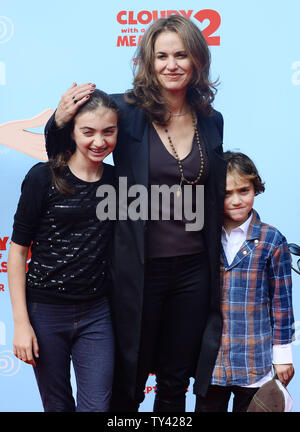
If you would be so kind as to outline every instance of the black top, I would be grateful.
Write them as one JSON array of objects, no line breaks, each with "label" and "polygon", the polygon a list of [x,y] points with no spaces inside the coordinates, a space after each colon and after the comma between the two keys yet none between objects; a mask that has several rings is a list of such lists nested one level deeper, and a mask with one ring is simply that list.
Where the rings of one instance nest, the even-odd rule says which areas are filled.
[{"label": "black top", "polygon": [[[201,194],[204,199],[204,190],[200,191],[195,185],[190,185],[191,193],[191,200],[185,192],[185,187],[188,183],[183,183],[180,197],[177,197],[176,192],[179,187],[181,175],[179,169],[178,163],[174,156],[166,149],[154,127],[151,124],[149,134],[149,157],[150,161],[149,176],[149,196],[153,198],[153,187],[165,185],[174,188],[174,193],[170,195],[170,206],[167,201],[154,206],[158,208],[159,220],[154,220],[153,215],[153,205],[157,200],[150,201],[149,220],[147,227],[147,257],[152,258],[178,256],[198,253],[205,250],[203,234],[201,230],[193,231],[187,231],[187,224],[194,224],[197,220],[191,220],[191,216],[195,214],[196,209],[198,209],[198,221],[200,222],[200,211],[205,211],[201,199]],[[191,152],[181,160],[184,175],[187,180],[193,181],[197,178],[200,167],[200,156],[196,136],[194,136]],[[202,148],[204,167],[198,185],[204,185],[208,176],[209,168],[209,163],[203,140],[198,131]],[[174,212],[177,204],[181,207],[181,215]],[[186,213],[189,207],[191,214]],[[169,220],[162,220],[168,218],[170,213]],[[201,210],[199,208],[201,204]]]},{"label": "black top", "polygon": [[33,301],[58,304],[65,303],[73,303],[95,299],[104,296],[110,284],[110,278],[108,270],[108,249],[110,245],[113,226],[113,221],[101,221],[97,218],[96,208],[101,199],[96,197],[96,189],[103,184],[115,185],[114,167],[104,164],[104,170],[101,180],[94,182],[88,182],[81,180],[74,176],[68,167],[64,170],[67,181],[73,189],[73,193],[69,195],[61,195],[52,184],[49,163],[39,163],[30,169],[22,184],[22,192],[14,219],[12,241],[20,245],[31,246],[31,259],[26,277],[27,298]]}]

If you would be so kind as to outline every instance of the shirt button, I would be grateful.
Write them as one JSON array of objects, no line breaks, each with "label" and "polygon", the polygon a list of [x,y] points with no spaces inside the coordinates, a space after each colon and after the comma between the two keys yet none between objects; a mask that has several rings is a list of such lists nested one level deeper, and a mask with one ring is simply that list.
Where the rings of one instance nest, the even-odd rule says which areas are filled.
[{"label": "shirt button", "polygon": [[246,249],[245,251],[244,249],[243,254],[246,255],[247,253]]},{"label": "shirt button", "polygon": [[259,242],[258,238],[257,240],[256,238],[254,241],[255,244],[258,244]]}]

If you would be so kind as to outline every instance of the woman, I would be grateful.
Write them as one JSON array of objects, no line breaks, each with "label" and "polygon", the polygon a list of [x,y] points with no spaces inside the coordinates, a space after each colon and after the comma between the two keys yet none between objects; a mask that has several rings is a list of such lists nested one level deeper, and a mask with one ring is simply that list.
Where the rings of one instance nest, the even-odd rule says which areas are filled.
[{"label": "woman", "polygon": [[[165,185],[176,188],[176,197],[186,197],[184,186],[192,186],[192,196],[189,203],[193,209],[197,208],[197,186],[204,185],[204,228],[195,232],[186,230],[187,219],[175,220],[175,196],[169,208],[172,220],[163,220],[164,206],[159,209],[159,220],[118,220],[115,230],[113,312],[117,342],[116,370],[112,410],[135,411],[144,398],[144,388],[149,372],[156,373],[157,387],[154,411],[185,411],[185,395],[190,375],[195,377],[194,392],[205,395],[218,349],[222,326],[219,301],[219,267],[220,239],[225,182],[225,164],[222,158],[223,120],[221,114],[211,108],[215,90],[209,80],[210,54],[204,38],[199,29],[188,19],[173,14],[169,18],[156,20],[144,34],[138,51],[133,89],[124,95],[114,95],[122,114],[114,160],[117,176],[126,178],[129,188],[135,184],[145,186],[148,190]],[[46,126],[46,141],[48,154],[52,158],[63,144],[68,124],[80,104],[92,95],[93,87],[90,83],[79,86],[74,84],[63,96],[55,114]]]},{"label": "woman", "polygon": [[[22,185],[22,192],[15,217],[8,263],[8,275],[15,326],[13,346],[14,354],[20,359],[34,366],[34,370],[45,411],[108,411],[110,403],[114,363],[114,340],[109,302],[107,296],[111,286],[108,263],[108,252],[112,236],[112,221],[100,221],[96,216],[97,201],[96,192],[103,184],[115,185],[114,167],[103,163],[103,159],[112,152],[116,144],[118,125],[118,109],[114,101],[101,91],[95,90],[92,95],[75,115],[70,135],[75,145],[74,154],[61,152],[49,163],[39,163],[30,169]],[[72,357],[77,386],[77,405],[74,400],[70,380],[70,361]],[[26,262],[30,245],[32,254],[27,275]]]}]

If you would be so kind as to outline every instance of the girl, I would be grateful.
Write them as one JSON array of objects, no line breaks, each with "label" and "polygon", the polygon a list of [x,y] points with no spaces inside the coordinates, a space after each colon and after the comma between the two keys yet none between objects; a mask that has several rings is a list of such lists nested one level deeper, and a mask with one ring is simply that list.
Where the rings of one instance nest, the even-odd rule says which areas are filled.
[{"label": "girl", "polygon": [[[107,411],[110,401],[114,362],[114,341],[107,293],[110,289],[108,250],[112,232],[112,221],[100,221],[96,215],[96,189],[103,184],[114,185],[114,168],[102,162],[115,148],[118,129],[118,110],[116,104],[104,93],[96,89],[76,113],[69,131],[71,138],[75,145],[75,151],[60,153],[48,163],[39,163],[30,169],[23,182],[21,195],[15,216],[8,262],[8,275],[15,327],[13,346],[14,354],[20,359],[34,366],[34,370],[45,411]],[[77,386],[77,405],[73,399],[70,378],[70,362],[72,358]],[[26,262],[30,245],[32,254],[27,274]]]}]

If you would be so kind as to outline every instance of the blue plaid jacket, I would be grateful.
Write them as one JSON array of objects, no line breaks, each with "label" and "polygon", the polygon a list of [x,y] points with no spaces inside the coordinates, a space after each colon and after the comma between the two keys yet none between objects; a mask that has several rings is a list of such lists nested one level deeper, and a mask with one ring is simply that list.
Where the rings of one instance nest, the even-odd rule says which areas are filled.
[{"label": "blue plaid jacket", "polygon": [[292,303],[291,259],[285,237],[275,228],[262,222],[254,209],[246,240],[229,266],[225,254],[222,248],[221,267],[222,279],[221,306],[223,318],[223,327],[221,344],[213,373],[211,384],[225,386],[234,385],[245,386],[255,383],[269,372],[272,367],[272,344],[286,344],[292,342],[294,333],[294,321]]}]

